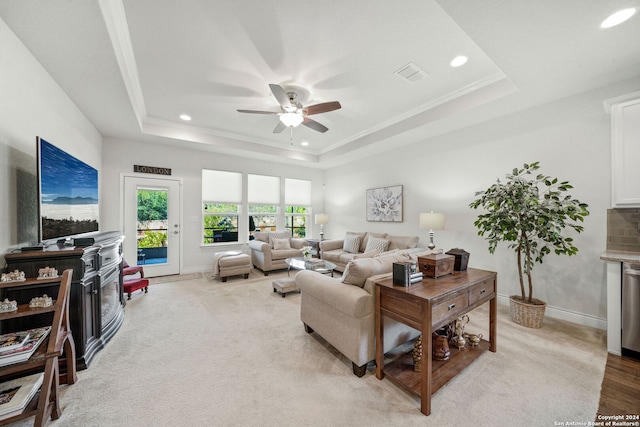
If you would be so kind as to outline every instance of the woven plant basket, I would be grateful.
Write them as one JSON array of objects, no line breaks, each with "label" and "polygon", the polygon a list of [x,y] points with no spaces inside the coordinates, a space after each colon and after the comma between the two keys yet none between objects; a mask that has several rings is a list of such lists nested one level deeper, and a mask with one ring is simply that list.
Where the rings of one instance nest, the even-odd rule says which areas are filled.
[{"label": "woven plant basket", "polygon": [[516,295],[512,295],[510,298],[510,308],[512,321],[526,327],[540,329],[543,325],[543,320],[547,304],[544,302],[535,298],[532,299],[533,303],[528,303],[527,301]]}]

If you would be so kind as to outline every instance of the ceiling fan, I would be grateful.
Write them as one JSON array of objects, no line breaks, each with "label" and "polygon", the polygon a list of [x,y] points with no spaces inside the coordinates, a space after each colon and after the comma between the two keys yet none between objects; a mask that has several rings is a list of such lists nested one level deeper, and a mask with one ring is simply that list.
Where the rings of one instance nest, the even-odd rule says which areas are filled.
[{"label": "ceiling fan", "polygon": [[280,120],[272,133],[280,133],[287,127],[295,127],[302,124],[312,129],[322,133],[326,132],[328,128],[320,123],[307,116],[333,111],[341,108],[341,104],[337,101],[321,103],[305,107],[300,103],[296,101],[297,95],[295,92],[287,92],[280,86],[276,84],[269,84],[271,91],[280,104],[281,112],[237,109],[241,113],[278,115]]}]

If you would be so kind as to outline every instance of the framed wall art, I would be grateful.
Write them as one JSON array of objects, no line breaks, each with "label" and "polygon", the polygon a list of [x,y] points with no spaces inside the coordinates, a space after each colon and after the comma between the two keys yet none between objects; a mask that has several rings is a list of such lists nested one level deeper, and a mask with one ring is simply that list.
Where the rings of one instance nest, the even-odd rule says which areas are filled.
[{"label": "framed wall art", "polygon": [[403,222],[403,185],[385,187],[366,190],[366,220],[374,222]]}]

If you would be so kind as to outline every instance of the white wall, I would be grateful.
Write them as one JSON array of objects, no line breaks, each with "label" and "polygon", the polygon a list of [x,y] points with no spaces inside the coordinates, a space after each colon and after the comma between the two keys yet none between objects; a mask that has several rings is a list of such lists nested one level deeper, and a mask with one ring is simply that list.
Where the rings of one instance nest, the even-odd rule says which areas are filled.
[{"label": "white wall", "polygon": [[53,144],[99,170],[101,166],[102,142],[98,132],[0,18],[0,115],[0,192],[2,199],[0,206],[0,252],[5,253],[18,247],[37,243],[36,135],[42,137]]},{"label": "white wall", "polygon": [[[105,138],[103,154],[103,194],[112,202],[101,207],[105,228],[112,230],[121,230],[120,215],[122,208],[119,204],[120,197],[119,188],[120,178],[123,173],[133,175],[133,164],[171,168],[172,172],[171,178],[182,180],[182,262],[181,273],[211,271],[212,257],[214,251],[242,248],[242,245],[230,245],[213,247],[201,245],[202,220],[201,215],[201,172],[203,168],[216,169],[300,179],[307,179],[313,181],[312,211],[318,213],[322,210],[322,196],[323,172],[315,169],[217,154],[204,151],[198,151],[182,147],[178,141],[162,145]],[[312,218],[313,235],[317,237],[320,228],[314,229]],[[144,174],[135,175],[148,176]]]},{"label": "white wall", "polygon": [[[473,223],[479,212],[471,210],[468,206],[477,191],[483,190],[515,168],[531,162],[540,161],[543,173],[568,180],[574,185],[573,196],[590,205],[591,214],[585,221],[585,231],[575,238],[580,253],[573,257],[549,255],[543,265],[537,264],[533,271],[535,296],[549,303],[548,314],[603,328],[606,315],[606,292],[605,263],[598,258],[606,246],[606,209],[610,207],[610,120],[601,103],[605,99],[634,91],[640,86],[640,78],[619,84],[513,114],[449,134],[401,148],[396,151],[364,159],[358,163],[334,168],[326,173],[326,210],[332,221],[326,228],[326,235],[331,238],[342,237],[346,231],[383,231],[391,234],[420,235],[423,247],[428,243],[428,233],[418,228],[418,213],[432,211],[446,213],[446,229],[435,233],[435,245],[447,250],[458,246],[470,252],[470,266],[498,271],[498,292],[504,296],[519,293],[514,253],[503,245],[493,255],[488,254],[488,243],[478,236]],[[374,223],[365,221],[365,189],[399,184],[404,186],[404,223]]]}]

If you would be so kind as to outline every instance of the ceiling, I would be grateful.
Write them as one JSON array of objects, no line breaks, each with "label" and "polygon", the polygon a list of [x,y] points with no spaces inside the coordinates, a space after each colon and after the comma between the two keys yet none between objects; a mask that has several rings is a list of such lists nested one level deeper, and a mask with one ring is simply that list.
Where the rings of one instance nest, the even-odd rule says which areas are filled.
[{"label": "ceiling", "polygon": [[[465,0],[403,0],[399,2],[362,0],[297,1],[287,0],[191,0],[169,1],[147,0],[0,0],[0,16],[104,137],[128,139],[325,168],[429,138],[505,114],[640,76],[640,12],[624,24],[604,31],[598,25],[608,14],[628,6],[640,7],[640,0],[565,0],[561,1]],[[303,106],[338,100],[343,108],[311,117],[330,129],[323,134],[301,125],[274,135],[277,115],[239,114],[236,109],[281,111],[269,87],[271,83],[296,92]],[[421,80],[412,83],[394,74],[409,63],[426,73]],[[459,54],[469,57],[467,64],[453,69],[449,62]],[[178,117],[186,113],[193,119],[187,123]]]}]

